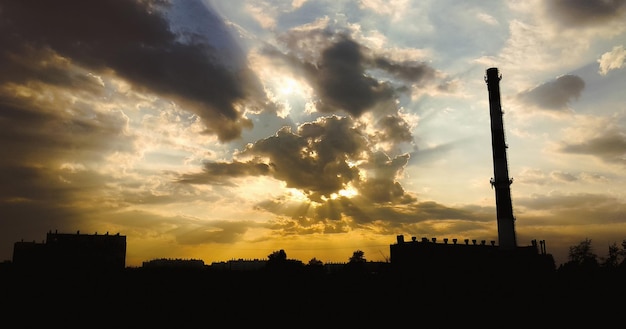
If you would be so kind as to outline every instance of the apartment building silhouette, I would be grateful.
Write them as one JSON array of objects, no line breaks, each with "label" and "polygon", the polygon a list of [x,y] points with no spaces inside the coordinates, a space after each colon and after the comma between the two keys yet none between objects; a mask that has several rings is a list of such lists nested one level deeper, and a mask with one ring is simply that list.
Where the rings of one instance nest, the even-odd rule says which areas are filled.
[{"label": "apartment building silhouette", "polygon": [[126,236],[118,234],[81,234],[79,230],[75,234],[54,232],[50,231],[46,234],[46,239],[43,243],[22,241],[14,242],[13,259],[14,267],[47,270],[119,270],[125,268],[126,252]]}]

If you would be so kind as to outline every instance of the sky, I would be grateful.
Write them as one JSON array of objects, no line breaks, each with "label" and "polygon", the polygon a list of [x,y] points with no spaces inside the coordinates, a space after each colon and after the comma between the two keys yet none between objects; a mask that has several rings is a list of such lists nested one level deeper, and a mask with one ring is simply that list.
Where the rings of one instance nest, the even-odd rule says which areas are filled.
[{"label": "sky", "polygon": [[521,247],[543,239],[558,265],[567,261],[569,247],[589,238],[597,256],[606,257],[609,245],[626,239],[626,1],[553,0],[495,1],[410,0],[176,1],[0,0],[0,260],[12,260],[13,244],[19,241],[45,242],[46,233],[119,234],[127,236],[127,267],[158,258],[201,259],[207,264],[237,259],[262,259],[282,248],[289,259],[345,262],[359,249],[368,261],[388,261],[397,236],[497,241],[495,194],[490,183],[493,173],[488,91],[484,78],[487,68],[496,67],[501,74],[500,87],[517,243]]}]

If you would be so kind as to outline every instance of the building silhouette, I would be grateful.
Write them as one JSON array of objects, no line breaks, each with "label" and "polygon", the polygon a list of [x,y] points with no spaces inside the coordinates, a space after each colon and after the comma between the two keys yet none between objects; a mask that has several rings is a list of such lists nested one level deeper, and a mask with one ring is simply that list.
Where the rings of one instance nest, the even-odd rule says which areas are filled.
[{"label": "building silhouette", "polygon": [[466,273],[475,273],[481,275],[506,272],[513,275],[545,270],[552,271],[556,268],[553,257],[546,252],[545,239],[539,242],[535,240],[531,241],[531,245],[521,247],[517,245],[510,188],[512,181],[509,177],[504,127],[502,117],[503,113],[501,108],[499,83],[501,78],[497,68],[488,68],[486,72],[485,79],[488,89],[490,110],[492,151],[494,176],[490,181],[495,191],[497,231],[498,233],[498,245],[495,240],[490,242],[465,239],[462,243],[455,239],[450,240],[445,238],[437,244],[437,238],[422,238],[418,241],[415,236],[409,241],[404,241],[404,235],[398,235],[396,244],[390,245],[390,257],[392,265],[396,270],[413,272],[418,271],[440,274],[458,271]]},{"label": "building silhouette", "polygon": [[174,259],[166,258],[161,258],[142,262],[142,268],[162,268],[185,269],[202,269],[206,267],[204,261],[199,259],[182,259],[178,258]]},{"label": "building silhouette", "polygon": [[125,268],[126,252],[126,236],[118,234],[113,235],[107,234],[81,234],[78,230],[75,234],[52,232],[46,234],[46,239],[43,243],[19,241],[14,243],[13,258],[14,267],[43,270],[119,270]]},{"label": "building silhouette", "polygon": [[529,246],[510,248],[502,248],[491,241],[490,242],[465,239],[461,242],[456,239],[444,239],[438,242],[435,237],[431,239],[423,238],[419,240],[414,237],[409,241],[405,241],[403,235],[398,235],[396,244],[390,245],[390,256],[391,264],[396,272],[402,272],[413,273],[417,271],[425,274],[430,273],[434,275],[461,273],[468,275],[484,275],[498,273],[506,273],[512,275],[518,275],[543,272],[547,273],[555,271],[554,257],[546,252],[544,240],[538,242],[534,239]]}]

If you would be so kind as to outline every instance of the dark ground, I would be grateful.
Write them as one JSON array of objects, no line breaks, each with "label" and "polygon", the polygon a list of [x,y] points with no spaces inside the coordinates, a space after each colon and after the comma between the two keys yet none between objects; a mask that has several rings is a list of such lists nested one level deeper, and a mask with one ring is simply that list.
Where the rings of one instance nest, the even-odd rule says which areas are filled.
[{"label": "dark ground", "polygon": [[515,274],[507,273],[435,273],[431,271],[398,272],[391,269],[374,273],[348,271],[332,274],[309,271],[265,271],[237,272],[200,269],[126,269],[121,271],[87,272],[42,272],[20,271],[7,267],[0,270],[2,307],[1,322],[21,328],[33,328],[40,325],[89,328],[99,327],[120,328],[168,327],[172,328],[253,326],[258,327],[394,328],[399,326],[441,328],[536,328],[557,327],[624,328],[623,312],[626,299],[626,281],[623,273],[567,273],[551,272]]}]

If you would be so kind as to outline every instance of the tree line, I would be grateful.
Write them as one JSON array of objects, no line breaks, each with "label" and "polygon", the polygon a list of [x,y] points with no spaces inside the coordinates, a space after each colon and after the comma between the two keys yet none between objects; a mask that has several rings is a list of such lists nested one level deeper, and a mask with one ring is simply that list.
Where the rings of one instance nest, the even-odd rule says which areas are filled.
[{"label": "tree line", "polygon": [[[577,244],[569,247],[567,262],[561,264],[556,268],[556,272],[567,274],[579,273],[588,273],[592,272],[599,273],[626,272],[626,238],[619,244],[615,242],[609,245],[606,256],[601,256],[596,252],[594,247],[590,238],[586,238]],[[314,257],[307,262],[306,264],[300,260],[288,259],[285,251],[282,249],[269,253],[266,268],[278,270],[295,269],[299,268],[320,269],[324,266],[323,262]],[[363,251],[356,249],[345,264],[347,268],[362,268],[362,265],[368,262]],[[388,257],[384,263],[390,263]]]},{"label": "tree line", "polygon": [[615,242],[609,245],[606,256],[599,256],[595,251],[591,239],[587,238],[577,244],[569,247],[568,257],[568,261],[562,264],[558,268],[558,272],[609,272],[626,271],[626,238],[619,245]]}]

